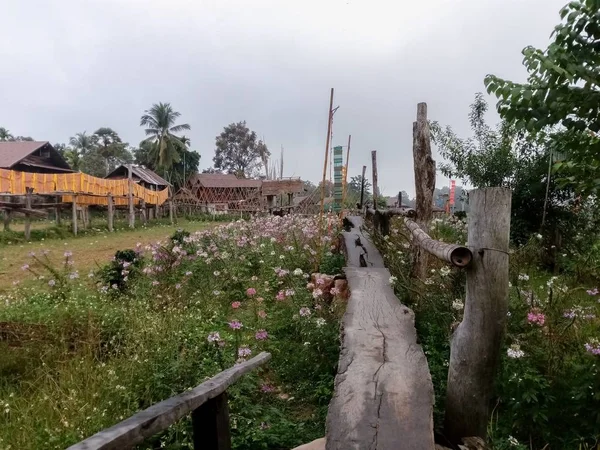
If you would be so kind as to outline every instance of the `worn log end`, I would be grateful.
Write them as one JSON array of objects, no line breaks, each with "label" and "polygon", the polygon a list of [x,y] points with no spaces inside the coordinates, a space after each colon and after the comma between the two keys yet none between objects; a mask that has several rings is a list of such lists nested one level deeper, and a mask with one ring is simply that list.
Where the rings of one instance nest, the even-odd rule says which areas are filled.
[{"label": "worn log end", "polygon": [[450,256],[450,260],[454,266],[462,268],[467,267],[471,263],[472,259],[472,254],[471,250],[466,247],[457,247],[452,250]]}]

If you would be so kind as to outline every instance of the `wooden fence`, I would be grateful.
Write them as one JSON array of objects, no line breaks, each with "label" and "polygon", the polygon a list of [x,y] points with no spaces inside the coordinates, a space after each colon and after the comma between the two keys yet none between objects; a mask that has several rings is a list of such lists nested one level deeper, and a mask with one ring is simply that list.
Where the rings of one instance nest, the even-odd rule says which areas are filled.
[{"label": "wooden fence", "polygon": [[67,450],[107,450],[128,449],[163,431],[188,414],[192,415],[193,441],[195,450],[229,450],[231,446],[227,397],[227,388],[245,374],[269,361],[271,357],[270,353],[263,352],[253,358],[226,370],[191,390],[156,404],[145,410],[68,448]]},{"label": "wooden fence", "polygon": [[509,248],[511,193],[509,189],[497,187],[471,190],[469,194],[468,239],[464,246],[445,243],[432,239],[426,232],[432,215],[435,180],[435,164],[432,159],[426,104],[418,104],[416,121],[413,126],[413,152],[415,168],[416,209],[365,210],[365,216],[372,221],[376,233],[387,235],[390,231],[390,219],[395,216],[403,216],[403,221],[412,238],[412,278],[423,281],[426,277],[428,257],[432,256],[466,271],[466,295],[463,319],[452,335],[445,409],[444,436],[453,444],[459,443],[463,438],[476,436],[485,438],[490,417],[490,406],[493,396],[493,384],[498,365],[508,309],[509,267]]}]

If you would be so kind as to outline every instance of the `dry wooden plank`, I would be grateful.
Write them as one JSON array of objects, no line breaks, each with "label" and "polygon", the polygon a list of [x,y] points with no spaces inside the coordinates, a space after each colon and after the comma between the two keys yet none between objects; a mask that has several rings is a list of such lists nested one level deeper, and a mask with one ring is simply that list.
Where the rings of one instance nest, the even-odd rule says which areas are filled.
[{"label": "dry wooden plank", "polygon": [[466,247],[442,242],[433,239],[419,227],[417,223],[405,217],[404,223],[411,232],[414,240],[424,250],[440,259],[462,268],[468,266],[472,260],[472,251]]},{"label": "dry wooden plank", "polygon": [[209,400],[223,393],[226,389],[243,375],[267,362],[271,357],[270,353],[263,352],[253,358],[221,372],[214,377],[191,390],[170,398],[154,405],[109,428],[98,433],[83,441],[68,448],[68,450],[88,450],[127,449],[162,431]]},{"label": "dry wooden plank", "polygon": [[345,269],[351,293],[343,320],[342,344],[334,395],[329,406],[326,428],[326,450],[426,450],[434,450],[433,421],[433,388],[426,358],[417,340],[413,312],[397,300],[389,284],[390,272],[384,268],[358,268],[350,267]]},{"label": "dry wooden plank", "polygon": [[343,244],[346,256],[346,263],[348,267],[376,267],[381,268],[385,267],[382,257],[363,230],[363,219],[359,216],[348,216],[347,219],[352,225],[351,230],[343,232]]}]

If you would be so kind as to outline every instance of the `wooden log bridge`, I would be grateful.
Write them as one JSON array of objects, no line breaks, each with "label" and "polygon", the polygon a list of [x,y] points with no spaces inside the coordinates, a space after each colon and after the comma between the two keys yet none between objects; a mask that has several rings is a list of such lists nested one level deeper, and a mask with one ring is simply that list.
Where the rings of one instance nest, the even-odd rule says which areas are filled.
[{"label": "wooden log bridge", "polygon": [[68,448],[67,450],[108,450],[129,449],[158,433],[165,430],[183,417],[191,413],[192,421],[194,449],[213,450],[231,450],[231,444],[226,389],[245,374],[267,362],[271,357],[270,353],[263,352],[253,358],[226,370],[191,390],[170,398],[154,405],[109,428],[102,431]]},{"label": "wooden log bridge", "polygon": [[343,232],[343,242],[347,257],[346,275],[351,293],[342,323],[342,345],[335,385],[335,391],[329,407],[326,425],[326,450],[430,450],[435,449],[433,429],[433,388],[427,362],[421,346],[417,342],[413,312],[399,301],[389,284],[390,273],[384,266],[382,258],[362,229],[362,218],[355,216],[346,218],[349,231]]}]

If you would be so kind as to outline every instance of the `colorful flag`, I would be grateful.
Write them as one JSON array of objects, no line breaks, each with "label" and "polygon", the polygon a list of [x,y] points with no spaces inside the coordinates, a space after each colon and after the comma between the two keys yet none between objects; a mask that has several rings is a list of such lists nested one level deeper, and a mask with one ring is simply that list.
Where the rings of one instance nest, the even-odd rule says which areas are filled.
[{"label": "colorful flag", "polygon": [[450,183],[450,187],[449,204],[452,206],[456,205],[455,204],[455,184],[456,184],[455,180],[451,180]]}]

